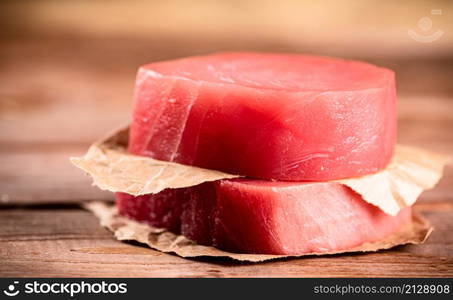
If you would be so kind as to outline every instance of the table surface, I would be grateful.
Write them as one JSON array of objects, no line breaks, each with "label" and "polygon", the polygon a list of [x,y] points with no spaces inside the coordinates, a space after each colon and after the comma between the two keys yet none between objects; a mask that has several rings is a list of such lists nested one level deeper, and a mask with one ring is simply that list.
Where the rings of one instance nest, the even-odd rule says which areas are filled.
[{"label": "table surface", "polygon": [[[60,37],[46,37],[38,39],[5,39],[0,48],[1,65],[0,77],[0,276],[72,276],[233,277],[258,277],[277,276],[292,277],[333,276],[453,276],[453,167],[447,167],[443,178],[435,189],[425,192],[414,207],[436,228],[425,244],[404,246],[381,252],[279,260],[256,264],[216,259],[186,259],[158,252],[136,244],[116,241],[110,232],[100,227],[97,219],[78,205],[83,201],[98,200],[112,201],[112,195],[92,187],[89,177],[70,165],[68,157],[83,154],[89,144],[117,126],[127,123],[130,116],[131,98],[136,67],[143,62],[191,54],[196,50],[181,47],[180,41],[119,40],[106,38],[90,40]],[[369,60],[395,69],[398,77],[399,95],[399,142],[419,146],[453,155],[453,84],[453,57],[411,59],[383,57]],[[203,41],[201,52],[215,50],[216,46]],[[263,44],[250,44],[246,47],[268,50],[275,49]],[[77,47],[77,56],[72,50]],[[229,46],[239,48],[245,45]]]}]

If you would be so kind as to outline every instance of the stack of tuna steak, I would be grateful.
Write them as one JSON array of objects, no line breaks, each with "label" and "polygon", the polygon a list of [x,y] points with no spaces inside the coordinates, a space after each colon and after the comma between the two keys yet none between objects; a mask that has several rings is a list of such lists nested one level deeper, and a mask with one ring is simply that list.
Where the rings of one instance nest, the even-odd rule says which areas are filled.
[{"label": "stack of tuna steak", "polygon": [[139,196],[117,193],[117,207],[123,216],[180,234],[200,244],[213,246],[232,252],[266,254],[297,254],[341,251],[386,238],[412,219],[409,206],[394,216],[387,214],[377,207],[364,201],[360,195],[334,180],[370,175],[384,169],[389,163],[393,155],[396,141],[396,97],[394,72],[365,63],[313,56],[253,53],[223,53],[155,63],[141,67],[137,77],[133,118],[130,129],[128,150],[131,154],[231,173],[245,176],[238,179],[224,179],[186,188],[166,189],[159,193]]}]

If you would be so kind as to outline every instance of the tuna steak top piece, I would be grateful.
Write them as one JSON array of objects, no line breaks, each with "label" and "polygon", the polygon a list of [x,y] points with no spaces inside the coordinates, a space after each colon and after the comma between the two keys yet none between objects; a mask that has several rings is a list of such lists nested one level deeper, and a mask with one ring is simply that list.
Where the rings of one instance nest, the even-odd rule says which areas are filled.
[{"label": "tuna steak top piece", "polygon": [[410,208],[405,208],[396,216],[387,215],[378,208],[362,200],[360,196],[347,187],[335,182],[294,184],[290,183],[239,179],[204,183],[194,187],[178,189],[167,189],[157,194],[136,197],[126,194],[117,193],[117,204],[121,215],[158,227],[166,228],[178,234],[182,234],[200,244],[211,245],[227,251],[243,253],[288,254],[325,253],[350,249],[366,242],[372,242],[386,237],[411,220]]},{"label": "tuna steak top piece", "polygon": [[258,178],[291,181],[321,181],[365,175],[384,168],[392,156],[396,138],[396,101],[394,72],[365,63],[330,58],[298,55],[247,53],[222,53],[148,64],[140,68],[138,73],[135,94],[135,106],[130,135],[129,151],[134,154]]}]

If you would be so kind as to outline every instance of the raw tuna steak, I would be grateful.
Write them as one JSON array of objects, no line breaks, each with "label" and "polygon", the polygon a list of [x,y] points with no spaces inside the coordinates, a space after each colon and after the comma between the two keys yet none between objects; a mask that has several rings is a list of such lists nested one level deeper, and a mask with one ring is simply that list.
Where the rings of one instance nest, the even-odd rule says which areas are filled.
[{"label": "raw tuna steak", "polygon": [[292,181],[321,181],[358,176],[375,172],[385,167],[392,155],[396,137],[395,81],[392,71],[365,63],[313,56],[251,53],[223,53],[155,63],[141,67],[137,77],[133,120],[131,125],[129,151],[134,154],[148,156],[162,160],[224,171],[256,178]]},{"label": "raw tuna steak", "polygon": [[360,196],[348,188],[338,183],[291,183],[238,179],[204,183],[194,187],[179,189],[167,189],[158,194],[135,197],[121,193],[117,193],[117,205],[121,214],[130,218],[156,226],[166,228],[176,233],[184,235],[200,244],[210,245],[233,252],[273,254],[301,254],[315,252],[327,252],[343,250],[388,236],[411,218],[410,208],[404,209],[395,217],[386,214],[376,207],[362,200]]}]

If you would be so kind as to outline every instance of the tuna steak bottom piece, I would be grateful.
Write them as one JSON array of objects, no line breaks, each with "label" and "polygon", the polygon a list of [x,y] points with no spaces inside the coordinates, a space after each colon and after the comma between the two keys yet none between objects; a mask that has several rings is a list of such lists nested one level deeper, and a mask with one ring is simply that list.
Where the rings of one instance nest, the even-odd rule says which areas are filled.
[{"label": "tuna steak bottom piece", "polygon": [[391,234],[411,218],[410,208],[403,209],[396,217],[385,214],[376,207],[362,200],[360,196],[348,188],[338,183],[290,183],[255,180],[236,179],[204,183],[194,187],[178,189],[168,189],[156,194],[135,197],[124,193],[117,193],[116,198],[120,215],[180,234],[200,244],[211,245],[224,250],[241,253],[274,254],[302,254],[316,252],[329,252],[343,250],[381,239]]},{"label": "tuna steak bottom piece", "polygon": [[286,181],[324,181],[370,174],[384,168],[392,156],[396,138],[396,97],[394,75],[392,71],[365,63],[329,58],[299,55],[250,53],[222,53],[154,63],[143,66],[138,72],[135,93],[135,105],[130,134],[129,151],[134,154],[243,175],[251,178],[272,179]]}]

